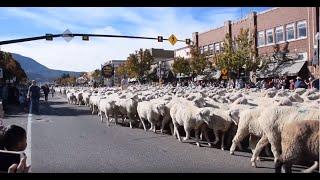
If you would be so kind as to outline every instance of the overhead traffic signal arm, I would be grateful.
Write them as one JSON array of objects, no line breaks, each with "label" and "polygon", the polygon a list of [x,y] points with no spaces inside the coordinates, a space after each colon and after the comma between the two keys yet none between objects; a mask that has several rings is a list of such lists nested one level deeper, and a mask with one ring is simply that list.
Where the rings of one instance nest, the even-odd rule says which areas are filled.
[{"label": "overhead traffic signal arm", "polygon": [[[81,36],[84,41],[88,41],[90,36],[93,37],[104,37],[123,38],[142,39],[158,40],[158,42],[162,42],[165,40],[170,41],[169,38],[167,39],[162,36],[158,36],[157,38],[151,37],[132,36],[113,35],[95,34],[69,34],[73,37],[77,36]],[[27,38],[17,39],[12,40],[0,41],[0,45],[2,45],[16,43],[31,41],[39,40],[43,39],[50,40],[50,41],[57,37],[61,37],[66,36],[63,34],[47,34],[44,36],[40,36]],[[178,42],[182,42],[189,43],[192,41],[190,39],[182,40],[175,39],[177,43]]]}]

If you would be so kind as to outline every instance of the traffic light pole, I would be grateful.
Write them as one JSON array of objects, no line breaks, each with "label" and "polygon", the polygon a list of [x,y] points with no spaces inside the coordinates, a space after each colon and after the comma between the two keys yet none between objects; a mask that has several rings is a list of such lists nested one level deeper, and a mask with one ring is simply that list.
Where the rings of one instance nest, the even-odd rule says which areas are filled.
[{"label": "traffic light pole", "polygon": [[[48,34],[44,36],[31,37],[29,38],[16,39],[12,40],[0,41],[0,45],[10,44],[23,42],[39,40],[43,39],[47,39],[47,41],[50,37],[50,40],[57,37],[69,36],[70,37],[80,36],[85,37],[83,36],[90,37],[106,37],[117,38],[121,38],[140,39],[145,39],[154,40],[158,40],[158,36],[157,38],[151,37],[133,36],[112,35],[98,34],[54,34],[56,35],[50,34]],[[176,41],[190,43],[190,39],[185,39],[187,40],[178,40]],[[170,40],[168,39],[162,38],[164,39],[162,40]]]}]

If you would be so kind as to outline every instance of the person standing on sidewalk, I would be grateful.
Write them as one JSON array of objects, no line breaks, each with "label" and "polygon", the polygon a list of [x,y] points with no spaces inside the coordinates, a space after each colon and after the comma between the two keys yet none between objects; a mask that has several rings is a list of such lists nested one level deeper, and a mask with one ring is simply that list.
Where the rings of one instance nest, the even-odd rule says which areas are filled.
[{"label": "person standing on sidewalk", "polygon": [[48,85],[46,83],[42,88],[43,92],[45,96],[45,102],[48,102],[48,97],[50,90]]},{"label": "person standing on sidewalk", "polygon": [[39,107],[40,91],[40,87],[36,85],[36,81],[34,80],[32,80],[32,84],[29,88],[27,98],[31,100],[30,103],[32,113],[39,114],[40,114]]}]

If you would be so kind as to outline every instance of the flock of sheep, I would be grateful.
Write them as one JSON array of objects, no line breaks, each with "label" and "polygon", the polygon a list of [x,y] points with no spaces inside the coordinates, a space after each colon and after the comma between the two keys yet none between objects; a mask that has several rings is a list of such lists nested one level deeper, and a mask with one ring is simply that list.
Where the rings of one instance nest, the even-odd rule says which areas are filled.
[{"label": "flock of sheep", "polygon": [[[315,89],[297,89],[293,91],[285,89],[278,90],[274,89],[229,89],[214,87],[175,87],[168,85],[163,87],[142,85],[136,85],[124,90],[116,87],[112,88],[66,87],[57,87],[55,91],[66,95],[69,104],[84,105],[89,106],[93,114],[97,113],[103,123],[105,115],[107,125],[109,126],[112,118],[117,125],[120,118],[123,122],[129,122],[130,128],[138,124],[146,130],[150,126],[149,130],[155,132],[158,128],[163,134],[166,126],[180,142],[191,139],[191,133],[194,132],[196,145],[200,147],[200,139],[204,139],[210,147],[220,145],[222,150],[226,150],[226,143],[230,138],[230,155],[234,154],[236,149],[243,150],[243,141],[249,136],[249,145],[253,153],[250,164],[257,168],[257,161],[261,152],[265,150],[267,154],[271,154],[269,148],[271,144],[271,151],[274,158],[276,172],[281,172],[282,167],[286,173],[290,173],[292,165],[302,163],[312,166],[303,172],[312,172],[318,168],[319,154],[319,119],[320,92]],[[186,136],[181,139],[181,131],[182,126]],[[212,131],[214,136],[209,136],[208,131]]]}]

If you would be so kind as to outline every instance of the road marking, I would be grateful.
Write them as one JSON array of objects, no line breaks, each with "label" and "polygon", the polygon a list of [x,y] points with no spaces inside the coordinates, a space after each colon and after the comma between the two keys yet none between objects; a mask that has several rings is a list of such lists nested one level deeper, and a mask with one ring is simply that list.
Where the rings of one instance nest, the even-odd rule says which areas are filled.
[{"label": "road marking", "polygon": [[[32,103],[30,103],[28,118],[27,129],[27,144],[26,151],[27,159],[27,163],[28,167],[29,165],[31,166],[32,159],[31,158],[31,144],[32,146],[31,141],[32,143],[31,138],[31,131],[32,115]],[[32,166],[29,171],[30,173],[32,168]]]}]

